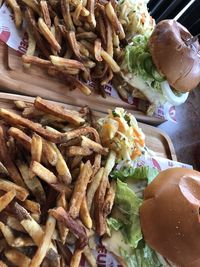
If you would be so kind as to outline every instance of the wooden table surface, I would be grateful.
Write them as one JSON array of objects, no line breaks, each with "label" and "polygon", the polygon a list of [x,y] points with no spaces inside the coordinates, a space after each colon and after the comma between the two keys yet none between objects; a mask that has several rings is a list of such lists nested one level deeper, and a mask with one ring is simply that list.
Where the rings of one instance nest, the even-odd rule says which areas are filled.
[{"label": "wooden table surface", "polygon": [[195,169],[200,171],[200,86],[199,88],[190,93],[189,97],[186,103],[176,108],[177,119],[177,123],[175,124],[171,122],[166,122],[162,124],[158,127],[166,132],[170,136],[172,141],[174,145],[178,160],[185,163],[192,164]]}]

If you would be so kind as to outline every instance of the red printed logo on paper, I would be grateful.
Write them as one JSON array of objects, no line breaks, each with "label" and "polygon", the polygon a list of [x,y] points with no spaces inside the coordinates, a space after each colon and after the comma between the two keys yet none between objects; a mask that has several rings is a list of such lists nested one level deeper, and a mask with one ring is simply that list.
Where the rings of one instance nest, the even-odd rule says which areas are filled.
[{"label": "red printed logo on paper", "polygon": [[154,167],[159,170],[161,171],[161,169],[160,165],[157,160],[156,161],[153,157],[152,159],[152,162]]},{"label": "red printed logo on paper", "polygon": [[7,42],[9,39],[11,34],[9,30],[9,28],[2,26],[2,28],[0,28],[0,40],[6,43],[7,43]]}]

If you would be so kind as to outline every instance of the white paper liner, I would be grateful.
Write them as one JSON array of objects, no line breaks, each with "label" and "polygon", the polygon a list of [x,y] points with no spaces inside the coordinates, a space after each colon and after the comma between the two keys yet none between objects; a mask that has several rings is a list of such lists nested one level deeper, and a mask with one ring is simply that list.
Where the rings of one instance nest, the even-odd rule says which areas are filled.
[{"label": "white paper liner", "polygon": [[[23,28],[20,30],[16,29],[16,28],[13,15],[10,10],[5,3],[4,3],[0,9],[0,40],[7,44],[8,46],[21,53],[25,53],[27,49],[28,43],[28,36]],[[175,107],[168,103],[164,103],[166,104],[160,106],[156,109],[154,113],[154,117],[160,118],[164,120],[168,120],[174,122],[176,122],[175,113]],[[126,102],[132,105],[133,105],[134,109],[140,110],[141,111],[146,112],[147,109],[149,105],[150,104],[146,101],[141,100],[130,96],[129,98]],[[106,85],[105,88],[106,93],[114,98],[118,99],[120,98],[117,92],[111,85]]]}]

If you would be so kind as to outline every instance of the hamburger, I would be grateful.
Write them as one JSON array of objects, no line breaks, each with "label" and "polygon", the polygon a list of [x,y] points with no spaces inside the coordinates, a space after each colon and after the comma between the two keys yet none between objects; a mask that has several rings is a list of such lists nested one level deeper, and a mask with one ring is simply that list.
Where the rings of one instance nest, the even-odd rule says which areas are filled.
[{"label": "hamburger", "polygon": [[128,91],[130,91],[134,96],[145,99],[148,99],[151,104],[156,107],[167,102],[171,103],[173,105],[179,105],[185,102],[188,96],[189,91],[197,87],[200,82],[200,46],[198,41],[191,44],[188,42],[192,37],[191,33],[183,26],[175,20],[163,20],[157,24],[151,34],[137,34],[132,38],[132,42],[127,45],[125,49],[125,55],[121,63],[121,76]]},{"label": "hamburger", "polygon": [[182,168],[173,168],[160,172],[159,174],[154,180],[144,191],[144,200],[142,205],[140,208],[140,219],[142,232],[146,243],[153,249],[165,258],[170,261],[172,266],[185,267],[200,267],[200,216],[199,212],[200,202],[200,173],[196,171]]}]

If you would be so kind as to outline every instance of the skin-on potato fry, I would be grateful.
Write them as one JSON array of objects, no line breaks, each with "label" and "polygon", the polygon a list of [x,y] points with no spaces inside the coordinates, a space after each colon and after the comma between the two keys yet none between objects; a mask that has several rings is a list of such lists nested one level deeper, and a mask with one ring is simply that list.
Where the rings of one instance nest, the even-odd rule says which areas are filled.
[{"label": "skin-on potato fry", "polygon": [[83,6],[83,4],[81,0],[80,2],[76,7],[73,13],[72,12],[73,23],[77,26],[81,26],[82,24],[79,19],[79,17],[80,17]]},{"label": "skin-on potato fry", "polygon": [[107,19],[106,21],[106,25],[107,25],[106,29],[107,33],[107,46],[106,50],[108,54],[112,57],[113,57],[113,36],[112,38],[113,34],[112,31],[112,27],[109,21]]},{"label": "skin-on potato fry", "polygon": [[89,211],[86,199],[86,197],[84,197],[81,204],[80,211],[80,216],[81,220],[85,226],[89,229],[93,228],[92,227],[92,221]]},{"label": "skin-on potato fry", "polygon": [[88,148],[102,155],[105,155],[105,157],[108,153],[108,149],[103,147],[101,144],[97,143],[94,141],[93,141],[90,139],[84,136],[81,136],[82,141],[81,142],[81,146],[87,148]]},{"label": "skin-on potato fry", "polygon": [[57,178],[54,174],[54,173],[50,171],[41,164],[38,162],[34,161],[31,166],[31,170],[34,174],[38,176],[43,180],[49,184],[53,184],[57,183],[58,179]]},{"label": "skin-on potato fry", "polygon": [[105,199],[104,201],[103,208],[104,216],[106,217],[110,214],[114,203],[115,197],[115,185],[116,185],[114,181],[113,180],[110,184],[110,186],[106,193]]},{"label": "skin-on potato fry", "polygon": [[112,24],[117,35],[119,35],[120,40],[121,40],[125,38],[125,34],[122,26],[120,22],[117,17],[117,15],[110,1],[105,5],[106,16],[107,14],[108,19],[109,19],[111,24]]},{"label": "skin-on potato fry", "polygon": [[25,148],[29,151],[31,150],[31,145],[32,139],[22,131],[20,129],[13,127],[11,127],[8,131],[7,133],[14,138]]},{"label": "skin-on potato fry", "polygon": [[7,207],[8,204],[13,200],[16,195],[16,191],[14,190],[12,190],[6,193],[1,197],[0,198],[0,212]]},{"label": "skin-on potato fry", "polygon": [[81,146],[71,146],[66,149],[66,153],[67,157],[85,156],[88,156],[92,154],[94,152],[91,149],[86,147],[84,148]]},{"label": "skin-on potato fry", "polygon": [[[29,29],[27,29],[28,37],[28,47],[26,53],[27,56],[33,56],[35,52],[36,48],[36,42],[32,33]],[[32,65],[29,63],[25,63],[23,62],[23,67],[27,69]],[[23,58],[21,59],[23,60]]]},{"label": "skin-on potato fry", "polygon": [[92,169],[92,167],[90,161],[87,161],[83,166],[79,175],[76,181],[72,195],[70,202],[69,210],[69,214],[74,218],[77,218],[79,214],[80,209],[83,198],[84,197],[86,193],[86,189],[93,172]]},{"label": "skin-on potato fry", "polygon": [[86,39],[91,39],[96,40],[97,39],[97,35],[91,31],[89,32],[83,32],[76,34],[76,36],[77,40]]},{"label": "skin-on potato fry", "polygon": [[84,248],[88,243],[88,239],[85,228],[76,220],[75,220],[71,217],[67,211],[66,211],[61,207],[60,207],[50,211],[50,214],[56,218],[59,221],[63,222],[75,236],[77,236],[79,239],[78,245],[80,249]]},{"label": "skin-on potato fry", "polygon": [[54,217],[50,216],[49,216],[47,220],[44,234],[42,239],[40,243],[36,252],[36,253],[32,259],[30,265],[29,263],[29,267],[36,267],[40,265],[45,257],[48,250],[50,246],[52,236],[54,232],[56,224],[56,220]]},{"label": "skin-on potato fry", "polygon": [[[6,0],[6,2],[10,7],[14,13],[14,19],[16,27],[19,28],[21,25],[23,20],[22,17],[22,13],[20,7],[16,1],[17,0]],[[0,5],[1,7],[1,3]]]},{"label": "skin-on potato fry", "polygon": [[58,158],[58,156],[55,150],[52,146],[51,143],[43,139],[42,142],[43,140],[43,145],[42,147],[44,155],[48,162],[53,166],[55,166],[57,162]]},{"label": "skin-on potato fry", "polygon": [[[85,122],[85,121],[82,117],[75,114],[63,108],[50,103],[47,101],[39,97],[38,96],[35,100],[34,104],[36,108],[42,111],[58,117],[66,121],[76,125],[79,125]],[[57,57],[53,57],[54,59]]]},{"label": "skin-on potato fry", "polygon": [[79,267],[80,265],[81,258],[83,251],[82,249],[75,249],[75,250],[72,256],[70,263],[70,267]]},{"label": "skin-on potato fry", "polygon": [[11,216],[7,216],[6,221],[6,225],[10,227],[10,228],[19,232],[21,232],[25,233],[25,231],[23,227],[22,227],[20,223],[15,217]]},{"label": "skin-on potato fry", "polygon": [[31,212],[32,213],[36,213],[41,214],[40,205],[40,204],[34,201],[26,199],[22,204],[24,208]]},{"label": "skin-on potato fry", "polygon": [[111,151],[107,159],[103,174],[100,185],[99,186],[95,195],[95,217],[96,229],[97,233],[101,236],[106,232],[106,219],[105,214],[103,208],[104,201],[108,184],[108,177],[113,168],[115,164],[116,153],[113,151]]},{"label": "skin-on potato fry", "polygon": [[51,20],[48,7],[47,3],[48,2],[43,0],[41,1],[40,2],[40,6],[44,20],[49,29],[50,29],[51,25]]},{"label": "skin-on potato fry", "polygon": [[23,63],[26,64],[32,64],[40,66],[47,68],[49,68],[51,65],[52,67],[52,65],[51,61],[39,58],[39,57],[31,55],[23,55],[22,58]]},{"label": "skin-on potato fry", "polygon": [[42,139],[39,135],[34,133],[32,137],[31,148],[31,153],[32,161],[36,161],[39,162],[41,161],[42,153]]},{"label": "skin-on potato fry", "polygon": [[25,185],[19,172],[13,162],[10,154],[7,147],[4,135],[3,129],[0,125],[0,160],[6,168],[11,178],[16,184],[20,186],[25,187]]},{"label": "skin-on potato fry", "polygon": [[[58,228],[60,237],[62,244],[65,244],[67,235],[68,235],[69,230],[62,222],[58,222]],[[62,194],[61,192],[57,199],[57,207],[61,207],[65,209],[66,211],[67,209],[67,203],[65,195],[64,191]]]},{"label": "skin-on potato fry", "polygon": [[8,192],[12,190],[15,190],[16,192],[16,198],[22,201],[24,201],[27,197],[29,194],[29,192],[23,187],[19,186],[16,184],[10,181],[6,180],[0,179],[0,190],[2,190]]},{"label": "skin-on potato fry", "polygon": [[29,258],[24,254],[18,250],[14,249],[8,249],[10,250],[6,250],[5,253],[6,258],[13,264],[16,266],[21,267],[28,267],[31,261],[31,259]]},{"label": "skin-on potato fry", "polygon": [[96,21],[94,12],[95,4],[95,0],[88,0],[87,3],[87,8],[89,12],[89,16],[88,14],[87,19],[92,28],[95,28],[96,26]]},{"label": "skin-on potato fry", "polygon": [[75,30],[71,16],[70,11],[69,0],[61,0],[61,10],[65,24],[67,31],[73,31]]},{"label": "skin-on potato fry", "polygon": [[116,62],[106,51],[102,50],[101,51],[101,56],[108,64],[114,73],[120,72],[120,68],[119,66]]},{"label": "skin-on potato fry", "polygon": [[39,15],[40,15],[41,11],[40,13],[40,9],[39,6],[36,0],[23,0],[21,1],[33,10]]},{"label": "skin-on potato fry", "polygon": [[54,50],[58,52],[62,49],[61,48],[59,44],[52,33],[49,29],[48,27],[42,18],[39,18],[38,21],[38,26],[41,32],[45,38],[49,43],[53,49],[56,49]]},{"label": "skin-on potato fry", "polygon": [[[7,122],[12,125],[20,125],[31,129],[40,135],[48,140],[56,143],[61,141],[62,137],[62,134],[58,133],[53,133],[43,128],[40,124],[36,123],[33,122],[25,118],[23,118],[19,115],[5,109],[1,108],[0,111],[0,117],[4,119]],[[0,132],[1,134],[1,130]]]},{"label": "skin-on potato fry", "polygon": [[101,56],[101,40],[100,39],[96,39],[95,42],[94,47],[94,51],[95,59],[98,61],[102,61],[103,60]]},{"label": "skin-on potato fry", "polygon": [[50,59],[53,65],[54,65],[67,70],[70,69],[79,69],[85,71],[85,66],[80,62],[76,60],[69,59],[63,58],[56,56],[50,56]]}]

